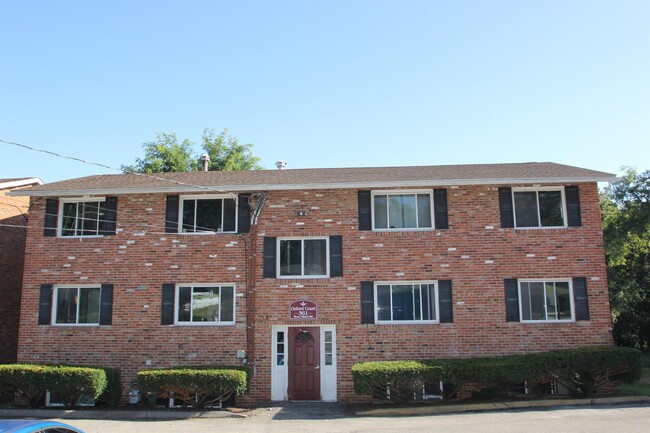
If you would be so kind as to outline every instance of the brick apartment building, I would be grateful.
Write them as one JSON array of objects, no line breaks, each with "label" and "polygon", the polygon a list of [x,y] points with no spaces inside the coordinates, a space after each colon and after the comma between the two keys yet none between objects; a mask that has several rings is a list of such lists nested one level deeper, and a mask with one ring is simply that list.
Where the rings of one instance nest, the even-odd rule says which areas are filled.
[{"label": "brick apartment building", "polygon": [[552,163],[523,163],[447,166],[169,173],[146,176],[133,174],[92,176],[44,185],[20,193],[32,196],[23,290],[18,357],[21,362],[89,364],[119,367],[126,393],[138,370],[179,365],[220,364],[250,366],[252,374],[249,402],[286,399],[344,401],[355,399],[350,369],[357,361],[507,355],[566,348],[611,345],[612,337],[597,182],[615,180],[612,174]]},{"label": "brick apartment building", "polygon": [[24,255],[29,206],[29,197],[11,197],[6,194],[13,189],[22,188],[43,184],[38,178],[13,178],[11,179],[0,179],[0,299],[3,299],[0,303],[0,363],[10,363],[16,361],[18,336],[18,330],[23,273]]}]

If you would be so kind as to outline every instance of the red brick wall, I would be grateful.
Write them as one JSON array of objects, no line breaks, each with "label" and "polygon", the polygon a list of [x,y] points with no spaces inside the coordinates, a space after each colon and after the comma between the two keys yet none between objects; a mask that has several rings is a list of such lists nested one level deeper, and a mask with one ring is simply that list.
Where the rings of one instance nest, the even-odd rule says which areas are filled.
[{"label": "red brick wall", "polygon": [[[271,326],[288,324],[288,304],[298,299],[310,299],[319,305],[319,319],[309,324],[336,324],[339,400],[354,400],[350,370],[353,363],[371,360],[438,357],[461,357],[525,353],[551,349],[612,344],[599,203],[596,184],[580,184],[583,226],[564,229],[536,230],[500,229],[497,186],[448,187],[449,229],[424,232],[378,233],[358,230],[357,190],[282,191],[270,193],[254,235],[173,235],[163,233],[165,195],[137,195],[119,198],[117,222],[120,234],[97,239],[66,239],[46,238],[42,235],[44,200],[36,202],[32,212],[22,310],[19,356],[21,361],[101,364],[122,368],[127,387],[135,371],[145,368],[145,360],[151,359],[155,368],[180,364],[218,363],[237,364],[236,349],[246,349],[246,303],[255,300],[255,313],[249,317],[255,338],[254,374],[250,397],[252,401],[270,400]],[[360,281],[411,281],[452,279],[454,323],[427,325],[360,325]],[[505,322],[503,278],[567,278],[587,277],[591,320],[570,323],[528,324]],[[177,327],[160,325],[161,285],[166,282],[199,283],[236,282],[238,294],[246,291],[246,248],[251,246],[256,254],[255,281],[247,298],[237,297],[236,327]],[[343,277],[324,279],[262,279],[263,240],[263,236],[318,236],[343,235]],[[114,283],[113,326],[88,328],[37,326],[39,285],[44,283],[59,284]],[[297,211],[307,211],[307,216],[296,216]]]},{"label": "red brick wall", "polygon": [[21,293],[27,220],[29,199],[24,197],[10,197],[6,195],[9,190],[0,190],[0,299],[3,299],[0,303],[0,363],[8,363],[16,361]]}]

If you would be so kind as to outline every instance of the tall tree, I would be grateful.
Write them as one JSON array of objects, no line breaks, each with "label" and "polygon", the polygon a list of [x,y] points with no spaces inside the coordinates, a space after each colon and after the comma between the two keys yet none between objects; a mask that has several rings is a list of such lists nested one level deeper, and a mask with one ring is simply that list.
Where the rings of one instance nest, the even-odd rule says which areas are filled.
[{"label": "tall tree", "polygon": [[[144,154],[143,158],[137,158],[133,165],[122,165],[122,170],[126,172],[153,173],[166,172],[197,171],[201,168],[200,157],[193,149],[195,145],[188,138],[179,143],[176,133],[157,133],[154,141],[143,144]],[[264,168],[258,163],[260,159],[252,154],[252,144],[240,144],[237,138],[230,135],[227,129],[217,134],[214,129],[205,129],[202,138],[202,150],[210,156],[209,169],[225,171],[260,169]]]},{"label": "tall tree", "polygon": [[614,325],[614,337],[617,344],[642,348],[647,348],[650,344],[650,170],[640,173],[633,169],[628,168],[625,175],[611,189],[603,201],[603,223],[611,305]]},{"label": "tall tree", "polygon": [[259,163],[260,159],[252,154],[252,144],[240,144],[237,138],[232,136],[228,133],[228,129],[224,129],[221,133],[217,134],[215,130],[206,128],[203,133],[202,140],[202,148],[210,157],[209,170],[231,171],[236,170],[252,170],[263,169]]}]

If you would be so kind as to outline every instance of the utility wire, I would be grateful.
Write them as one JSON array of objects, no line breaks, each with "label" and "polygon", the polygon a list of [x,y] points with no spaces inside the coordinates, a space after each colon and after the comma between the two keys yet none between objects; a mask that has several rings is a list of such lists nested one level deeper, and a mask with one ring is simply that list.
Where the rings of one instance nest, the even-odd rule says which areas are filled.
[{"label": "utility wire", "polygon": [[17,146],[23,148],[36,152],[38,152],[54,156],[60,158],[74,161],[103,168],[122,173],[137,175],[165,182],[168,182],[184,186],[188,186],[213,192],[217,192],[231,195],[232,196],[236,196],[236,194],[230,191],[221,190],[209,187],[163,178],[146,173],[132,172],[126,172],[122,169],[120,169],[103,164],[89,161],[79,158],[60,154],[49,150],[39,149],[19,143],[4,140],[0,139],[1,143]]}]

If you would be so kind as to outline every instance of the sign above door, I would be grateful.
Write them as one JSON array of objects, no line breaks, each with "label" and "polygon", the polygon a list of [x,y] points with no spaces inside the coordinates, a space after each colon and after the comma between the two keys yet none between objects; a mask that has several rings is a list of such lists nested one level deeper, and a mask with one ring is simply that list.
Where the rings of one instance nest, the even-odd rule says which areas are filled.
[{"label": "sign above door", "polygon": [[311,301],[307,300],[297,300],[290,304],[289,311],[289,316],[291,320],[313,320],[318,318],[318,308],[317,304]]}]

